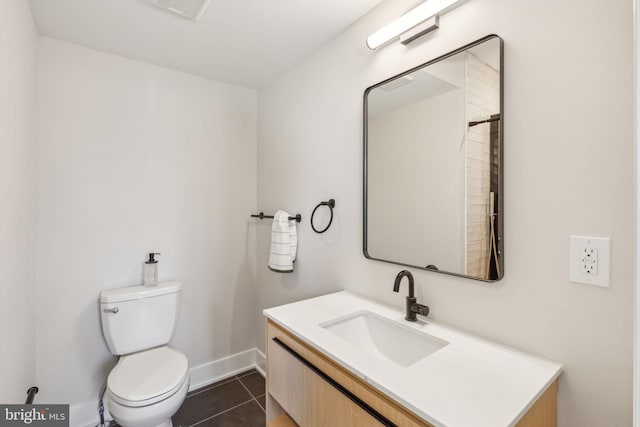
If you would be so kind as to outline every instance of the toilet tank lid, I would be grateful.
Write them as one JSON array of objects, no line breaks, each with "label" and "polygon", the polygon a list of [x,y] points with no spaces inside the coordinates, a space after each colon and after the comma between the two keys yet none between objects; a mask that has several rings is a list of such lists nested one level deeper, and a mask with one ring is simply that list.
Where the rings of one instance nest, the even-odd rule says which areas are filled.
[{"label": "toilet tank lid", "polygon": [[181,283],[176,281],[172,281],[168,282],[162,282],[155,286],[133,286],[102,291],[100,295],[100,303],[109,303],[127,301],[158,296],[163,295],[180,292],[182,287]]}]

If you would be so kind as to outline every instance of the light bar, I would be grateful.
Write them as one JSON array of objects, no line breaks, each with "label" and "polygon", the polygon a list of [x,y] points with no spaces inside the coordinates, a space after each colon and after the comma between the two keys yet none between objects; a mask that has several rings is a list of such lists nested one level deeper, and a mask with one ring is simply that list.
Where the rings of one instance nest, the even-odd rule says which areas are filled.
[{"label": "light bar", "polygon": [[367,38],[367,45],[370,49],[374,49],[390,41],[435,15],[459,1],[460,0],[428,0],[406,13],[399,18],[385,26]]}]

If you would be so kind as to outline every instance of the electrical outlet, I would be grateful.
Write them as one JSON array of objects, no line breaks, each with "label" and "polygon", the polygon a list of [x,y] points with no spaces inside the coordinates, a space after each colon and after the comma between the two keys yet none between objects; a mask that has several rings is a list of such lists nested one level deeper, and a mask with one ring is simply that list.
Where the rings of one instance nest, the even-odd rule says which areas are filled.
[{"label": "electrical outlet", "polygon": [[578,236],[570,236],[570,281],[580,283],[605,287],[609,287],[610,251],[610,238],[605,238]]},{"label": "electrical outlet", "polygon": [[594,275],[598,275],[598,248],[586,246],[581,248],[581,259],[580,261],[581,271],[583,274]]}]

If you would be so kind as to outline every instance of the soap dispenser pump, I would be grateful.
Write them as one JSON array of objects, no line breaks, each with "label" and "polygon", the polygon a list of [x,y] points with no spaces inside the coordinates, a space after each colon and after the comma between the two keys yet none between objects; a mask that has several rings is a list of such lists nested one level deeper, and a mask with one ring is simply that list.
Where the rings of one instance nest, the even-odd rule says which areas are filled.
[{"label": "soap dispenser pump", "polygon": [[149,257],[147,261],[145,261],[144,266],[144,283],[143,281],[144,286],[156,286],[158,283],[158,262],[155,258],[155,255],[162,255],[159,253],[149,253]]}]

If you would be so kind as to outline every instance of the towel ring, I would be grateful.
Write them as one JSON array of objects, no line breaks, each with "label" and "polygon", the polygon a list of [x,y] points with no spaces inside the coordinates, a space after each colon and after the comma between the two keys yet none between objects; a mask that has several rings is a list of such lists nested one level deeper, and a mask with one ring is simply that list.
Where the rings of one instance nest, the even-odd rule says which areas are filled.
[{"label": "towel ring", "polygon": [[[332,224],[334,214],[333,213],[333,209],[335,206],[335,199],[331,199],[328,201],[324,201],[318,204],[314,209],[311,216],[310,223],[313,231],[319,234],[326,232]],[[321,230],[316,229],[313,222],[313,219],[317,209],[322,206],[328,206],[330,210],[330,214],[331,214],[329,222],[325,228]]]}]

